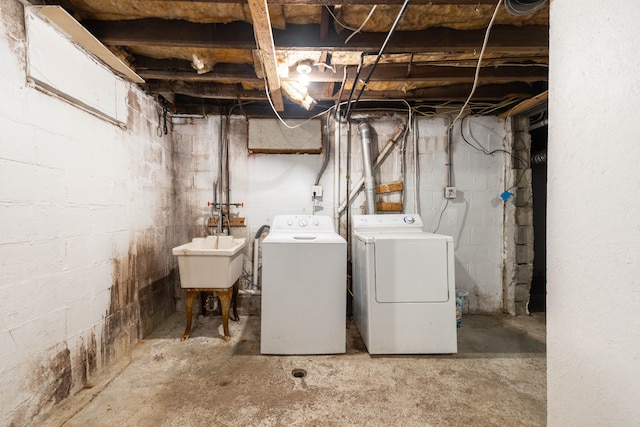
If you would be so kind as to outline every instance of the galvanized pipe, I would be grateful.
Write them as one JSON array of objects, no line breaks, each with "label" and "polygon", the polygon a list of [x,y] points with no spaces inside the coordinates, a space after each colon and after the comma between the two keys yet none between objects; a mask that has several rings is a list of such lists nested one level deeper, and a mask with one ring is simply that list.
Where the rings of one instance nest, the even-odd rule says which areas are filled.
[{"label": "galvanized pipe", "polygon": [[369,124],[364,122],[361,122],[358,127],[361,137],[363,161],[363,167],[364,183],[366,202],[367,214],[376,214],[375,191],[375,184],[373,176],[373,169],[371,157],[371,128]]}]

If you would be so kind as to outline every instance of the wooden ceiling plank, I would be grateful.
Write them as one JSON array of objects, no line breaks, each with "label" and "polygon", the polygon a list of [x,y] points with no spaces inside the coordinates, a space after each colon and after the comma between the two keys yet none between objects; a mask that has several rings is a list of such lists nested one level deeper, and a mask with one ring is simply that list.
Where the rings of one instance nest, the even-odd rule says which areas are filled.
[{"label": "wooden ceiling plank", "polygon": [[259,49],[263,67],[265,72],[271,97],[274,106],[277,111],[284,110],[280,81],[277,70],[277,62],[273,36],[271,29],[271,25],[268,8],[266,0],[248,0],[248,2],[252,17],[254,32]]}]

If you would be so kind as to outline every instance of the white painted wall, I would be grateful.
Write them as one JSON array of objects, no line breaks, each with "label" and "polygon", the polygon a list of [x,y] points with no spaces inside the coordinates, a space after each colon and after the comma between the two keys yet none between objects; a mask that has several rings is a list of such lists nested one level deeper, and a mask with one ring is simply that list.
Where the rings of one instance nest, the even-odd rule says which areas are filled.
[{"label": "white painted wall", "polygon": [[[446,179],[448,118],[419,118],[417,138],[420,175],[419,186],[419,204],[426,232],[437,228],[442,209],[446,206],[437,232],[454,236],[456,243],[456,281],[458,289],[469,291],[469,312],[495,313],[502,311],[503,231],[504,203],[498,196],[505,190],[505,169],[510,163],[509,156],[502,153],[488,156],[468,146],[461,137],[459,122],[453,130],[453,184],[458,188],[458,197],[447,204],[443,196]],[[308,214],[312,212],[311,187],[322,164],[322,154],[248,154],[246,137],[246,119],[234,116],[230,124],[231,202],[245,202],[245,207],[239,209],[239,215],[247,218],[247,228],[233,228],[233,234],[253,240],[256,231],[263,224],[270,224],[274,216],[280,214]],[[206,232],[204,224],[209,212],[207,201],[212,200],[213,184],[217,177],[218,161],[219,117],[189,120],[174,119],[175,154],[177,183],[181,186],[177,191],[178,209],[182,229],[181,238],[186,241]],[[488,151],[507,148],[512,144],[506,136],[505,121],[494,117],[471,117],[465,121],[465,135],[471,143],[480,144]],[[393,115],[368,119],[374,130],[373,158],[378,154],[406,120],[406,115]],[[375,174],[378,184],[402,181],[400,146],[399,141]],[[317,214],[334,216],[333,178],[334,154],[321,180],[324,193],[322,208]],[[361,143],[356,121],[352,128],[351,165],[352,188],[362,175]],[[407,140],[406,211],[414,213],[413,154],[413,136],[411,132]],[[341,134],[341,203],[345,196],[347,129],[344,125]],[[363,213],[365,195],[361,192],[352,204],[351,214]],[[251,273],[252,241],[245,252],[246,270]],[[385,196],[386,201],[400,202],[401,198],[399,193]],[[340,230],[344,234],[344,214]]]},{"label": "white painted wall", "polygon": [[[138,304],[146,287],[169,274],[175,263],[168,250],[172,245],[172,154],[170,138],[156,137],[157,115],[153,100],[131,86],[126,100],[129,110],[126,130],[25,85],[25,40],[21,5],[16,1],[3,1],[0,7],[0,92],[4,101],[0,105],[0,302],[0,425],[26,425],[35,413],[41,413],[82,386],[110,360],[127,352],[143,333]],[[114,299],[122,298],[121,308],[113,311]],[[112,287],[117,280],[122,294],[113,294]],[[110,329],[108,343],[104,335]]]},{"label": "white painted wall", "polygon": [[[247,148],[247,122],[244,117],[232,116],[229,122],[222,118],[229,130],[230,203],[244,203],[244,207],[232,208],[231,213],[246,218],[246,227],[231,228],[233,236],[248,238],[248,244],[245,250],[245,271],[249,277],[252,273],[253,246],[255,234],[262,225],[270,225],[274,216],[280,214],[312,214],[311,188],[322,165],[323,154],[249,154]],[[172,134],[175,141],[174,150],[174,163],[176,191],[176,206],[175,211],[177,216],[176,241],[183,243],[216,231],[205,227],[206,222],[212,211],[206,204],[214,200],[214,182],[218,181],[220,138],[220,116],[210,116],[205,118],[174,118],[172,122]],[[333,215],[332,167],[330,163],[320,182],[324,192],[324,210],[318,210],[316,214]]]},{"label": "white painted wall", "polygon": [[640,147],[637,126],[640,121],[640,99],[637,94],[640,64],[640,3],[634,0],[617,1],[614,6],[597,0],[569,1],[557,0],[551,3],[550,66],[550,111],[548,182],[547,261],[548,425],[553,426],[633,426],[640,420],[640,256],[640,173],[638,166]]}]

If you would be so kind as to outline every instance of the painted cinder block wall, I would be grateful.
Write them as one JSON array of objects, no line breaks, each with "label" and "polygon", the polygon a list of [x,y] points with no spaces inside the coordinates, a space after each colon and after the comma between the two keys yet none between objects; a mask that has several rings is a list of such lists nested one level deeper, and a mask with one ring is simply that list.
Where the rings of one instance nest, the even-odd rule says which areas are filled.
[{"label": "painted cinder block wall", "polygon": [[[470,291],[466,310],[477,313],[498,313],[503,311],[504,287],[514,286],[510,280],[503,284],[503,271],[508,260],[504,255],[505,239],[515,240],[515,229],[505,230],[504,222],[506,213],[513,215],[516,197],[504,202],[499,196],[505,190],[511,188],[515,175],[511,169],[511,157],[503,152],[487,155],[465,144],[460,132],[460,121],[452,129],[452,183],[457,187],[458,197],[448,202],[442,197],[447,178],[449,118],[443,117],[422,117],[408,135],[405,148],[407,161],[404,183],[406,189],[405,212],[416,212],[414,200],[415,188],[412,176],[413,164],[413,134],[416,133],[420,174],[418,204],[427,232],[436,229],[440,233],[452,235],[456,242],[456,284],[459,289]],[[247,227],[232,228],[233,235],[249,238],[249,243],[245,252],[245,270],[251,274],[254,236],[260,225],[270,224],[274,216],[280,214],[308,214],[312,213],[311,188],[324,158],[318,154],[250,154],[247,149],[247,119],[233,116],[229,124],[231,202],[245,202],[238,215],[247,218]],[[175,118],[172,129],[176,143],[175,156],[177,204],[176,211],[185,232],[181,235],[187,240],[207,232],[204,224],[209,212],[206,202],[212,199],[213,183],[217,178],[220,116],[189,120]],[[510,122],[494,117],[470,117],[464,121],[466,139],[473,144],[479,144],[487,151],[511,148]],[[394,114],[366,118],[373,128],[374,158],[406,121],[406,115]],[[399,141],[375,173],[377,184],[401,181],[401,141]],[[320,182],[323,188],[322,209],[316,214],[333,216],[334,205],[333,188],[335,139],[332,134],[332,152],[329,165]],[[362,175],[362,157],[357,124],[354,120],[351,145],[351,169],[352,188]],[[343,125],[340,148],[341,168],[340,204],[345,198],[345,170],[347,150],[347,128]],[[363,213],[364,197],[362,193],[353,201],[351,214]],[[380,201],[400,202],[401,195],[393,194],[378,197]],[[340,233],[345,235],[345,215],[341,216]]]},{"label": "painted cinder block wall", "polygon": [[171,136],[157,137],[158,115],[154,101],[132,85],[127,93],[128,119],[125,130],[26,84],[24,17],[19,1],[3,1],[0,8],[0,92],[4,101],[0,107],[0,302],[0,425],[27,425],[35,414],[42,413],[85,385],[110,362],[125,355],[139,339],[175,310],[175,261],[169,253],[174,240],[172,149]]},{"label": "painted cinder block wall", "polygon": [[[217,169],[220,117],[173,121],[168,135],[157,135],[159,113],[153,100],[132,86],[127,95],[128,121],[124,130],[25,84],[23,9],[17,1],[2,4],[0,54],[2,58],[0,88],[11,102],[0,105],[0,183],[0,216],[3,226],[0,236],[0,291],[3,303],[0,326],[0,422],[22,424],[80,388],[111,361],[127,353],[140,338],[174,310],[176,298],[180,309],[181,291],[175,288],[176,264],[170,248],[208,232],[204,226]],[[419,118],[416,135],[419,152],[419,204],[426,231],[434,228],[457,239],[456,268],[458,288],[470,291],[469,311],[494,313],[501,311],[504,231],[502,221],[507,205],[497,197],[510,183],[509,158],[501,155],[487,156],[466,145],[455,126],[452,135],[453,182],[460,194],[442,213],[447,159],[447,118]],[[238,214],[247,217],[247,227],[232,230],[234,234],[252,239],[256,230],[279,213],[311,213],[311,187],[322,163],[322,155],[248,154],[246,146],[247,119],[234,116],[230,121],[231,202],[245,202]],[[508,123],[494,117],[470,118],[468,133],[487,150],[510,147]],[[404,115],[369,117],[378,151],[396,133]],[[400,150],[396,147],[375,175],[381,184],[400,179]],[[324,190],[321,215],[333,213],[333,159],[320,182]],[[355,183],[362,171],[358,132],[352,129],[352,179]],[[415,211],[415,187],[409,172],[405,181],[407,212]],[[407,141],[407,172],[413,169],[413,146],[411,133]],[[341,165],[345,167],[347,131],[342,128]],[[364,204],[361,195],[353,204],[353,214]],[[246,270],[250,271],[251,245],[246,250]],[[398,195],[389,195],[388,201],[398,201]]]},{"label": "painted cinder block wall", "polygon": [[550,4],[550,70],[547,231],[547,290],[548,426],[636,426],[640,419],[640,267],[640,139],[637,126],[640,121],[640,98],[637,93],[640,64],[640,3],[634,0],[618,1],[615,6],[595,0],[572,1],[556,0]]}]

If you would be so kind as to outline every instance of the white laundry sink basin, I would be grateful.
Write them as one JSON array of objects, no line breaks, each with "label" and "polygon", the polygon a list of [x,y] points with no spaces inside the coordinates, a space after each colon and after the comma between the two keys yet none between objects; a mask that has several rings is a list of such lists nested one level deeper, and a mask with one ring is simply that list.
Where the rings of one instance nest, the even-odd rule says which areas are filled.
[{"label": "white laundry sink basin", "polygon": [[209,236],[205,238],[195,238],[189,243],[173,248],[172,253],[178,257],[180,280],[182,288],[231,288],[241,275],[243,262],[242,251],[246,244],[246,238],[235,238],[231,236]]}]

